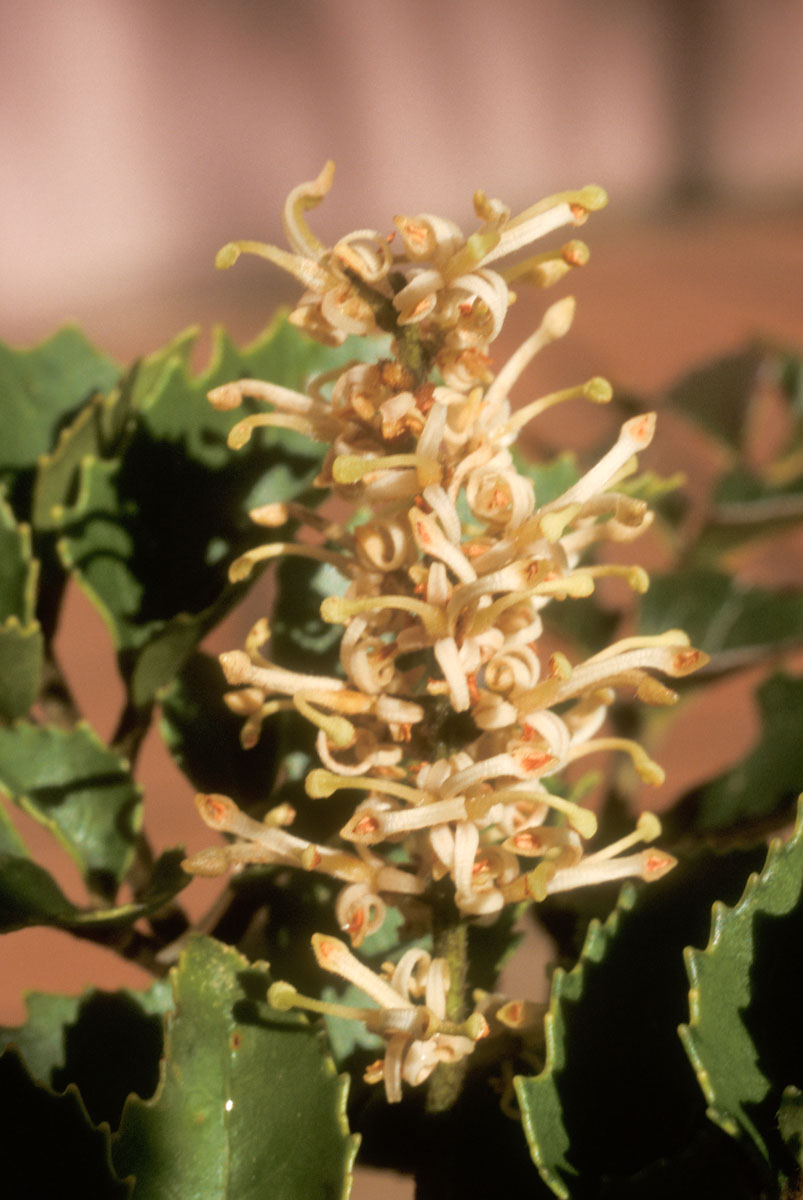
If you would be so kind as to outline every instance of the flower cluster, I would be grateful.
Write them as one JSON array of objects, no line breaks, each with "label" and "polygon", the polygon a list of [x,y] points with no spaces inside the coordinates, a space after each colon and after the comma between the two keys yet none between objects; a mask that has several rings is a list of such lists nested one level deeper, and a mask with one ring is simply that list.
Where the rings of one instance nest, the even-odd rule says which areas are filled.
[{"label": "flower cluster", "polygon": [[386,963],[381,976],[362,964],[340,939],[316,934],[311,941],[319,965],[361,988],[380,1007],[360,1009],[303,996],[282,980],[272,985],[268,997],[273,1007],[284,1009],[295,1007],[363,1021],[369,1031],[383,1036],[387,1041],[386,1055],[367,1069],[365,1077],[368,1082],[383,1080],[388,1100],[393,1103],[401,1099],[403,1080],[415,1086],[424,1082],[439,1063],[456,1063],[470,1054],[476,1042],[488,1034],[490,1028],[480,1011],[459,1023],[447,1019],[447,995],[452,984],[446,962],[419,948],[407,950],[396,965]]},{"label": "flower cluster", "polygon": [[[550,781],[569,764],[608,750],[626,753],[644,780],[660,783],[663,772],[635,742],[606,735],[602,727],[618,689],[627,688],[648,703],[671,703],[675,694],[656,675],[683,677],[704,661],[681,631],[621,640],[580,663],[540,650],[544,607],[592,593],[600,576],[620,575],[638,592],[649,582],[640,566],[588,565],[583,556],[596,542],[629,542],[650,524],[648,507],[619,487],[654,434],[653,413],[628,420],[608,453],[557,497],[541,503],[530,477],[518,469],[511,449],[522,427],[552,405],[575,397],[604,403],[612,393],[600,377],[511,410],[510,391],[535,354],[569,330],[575,305],[566,298],[548,308],[538,328],[494,377],[488,352],[513,298],[512,281],[551,285],[588,258],[577,239],[499,270],[499,261],[561,227],[578,225],[606,199],[595,187],[552,197],[513,217],[501,202],[474,195],[479,228],[467,238],[453,222],[429,214],[395,218],[396,234],[359,229],[328,249],[311,233],[303,214],[328,192],[334,167],[329,163],[317,179],[292,191],[284,213],[290,252],[256,243],[233,243],[219,252],[218,265],[231,265],[241,251],[256,252],[293,273],[306,289],[290,320],[323,342],[339,345],[349,335],[391,334],[391,356],[373,364],[354,363],[311,382],[305,394],[254,379],[235,381],[211,392],[211,403],[235,410],[246,397],[267,402],[271,411],[245,417],[231,430],[230,445],[240,447],[264,424],[297,430],[329,446],[317,483],[345,501],[355,518],[342,523],[297,504],[269,504],[251,513],[256,522],[276,529],[291,519],[307,524],[317,540],[268,543],[232,563],[231,578],[245,578],[257,563],[281,555],[300,555],[333,565],[347,583],[344,593],[323,600],[323,621],[344,626],[338,675],[301,674],[269,661],[269,623],[259,621],[242,650],[221,655],[232,709],[244,716],[243,743],[252,746],[267,715],[293,707],[316,727],[320,763],[305,779],[308,796],[323,799],[344,788],[363,794],[335,847],[315,845],[286,831],[294,815],[285,806],[258,823],[221,796],[198,797],[203,819],[236,839],[188,859],[188,870],[212,875],[247,862],[276,863],[326,873],[345,884],[336,902],[337,919],[356,947],[383,923],[386,902],[423,905],[434,883],[449,878],[460,915],[490,918],[505,905],[616,878],[657,879],[674,865],[670,855],[649,846],[660,833],[658,818],[644,813],[630,836],[588,853],[597,826],[594,812],[557,794]],[[392,1015],[374,1025],[388,1040],[383,1075],[389,1099],[398,1099],[401,1079],[418,1083],[438,1061],[465,1055],[481,1027],[444,1031],[444,960],[398,964],[391,978],[366,986],[366,968],[336,939],[317,939],[318,960],[362,988]],[[460,714],[465,740],[456,745],[443,736],[444,714]],[[426,1018],[410,1016],[413,979],[427,997]]]}]

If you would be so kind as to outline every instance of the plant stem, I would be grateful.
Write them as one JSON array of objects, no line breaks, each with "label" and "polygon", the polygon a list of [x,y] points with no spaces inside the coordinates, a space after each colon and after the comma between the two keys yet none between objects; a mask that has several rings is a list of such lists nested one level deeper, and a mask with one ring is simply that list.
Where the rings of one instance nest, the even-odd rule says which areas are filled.
[{"label": "plant stem", "polygon": [[111,750],[126,758],[133,770],[142,742],[149,729],[153,708],[153,703],[138,707],[131,700],[127,700],[110,743]]},{"label": "plant stem", "polygon": [[82,715],[59,664],[53,653],[52,646],[48,645],[46,649],[42,672],[39,702],[47,722],[63,729],[72,729],[81,719]]},{"label": "plant stem", "polygon": [[[465,1000],[468,942],[468,923],[461,918],[452,902],[450,919],[442,925],[437,921],[442,912],[440,906],[433,907],[434,923],[433,938],[435,956],[444,958],[448,965],[450,984],[446,1000],[446,1016],[449,1021],[460,1022],[467,1016]],[[458,1098],[466,1071],[467,1058],[456,1063],[440,1064],[432,1075],[428,1089],[426,1106],[429,1113],[441,1113],[450,1109]]]}]

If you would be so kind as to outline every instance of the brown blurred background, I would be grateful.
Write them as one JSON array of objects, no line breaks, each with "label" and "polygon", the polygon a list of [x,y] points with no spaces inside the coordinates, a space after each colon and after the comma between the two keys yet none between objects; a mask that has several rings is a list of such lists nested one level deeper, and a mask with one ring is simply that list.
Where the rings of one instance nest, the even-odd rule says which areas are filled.
[{"label": "brown blurred background", "polygon": [[[471,229],[471,195],[478,186],[520,208],[555,190],[597,181],[608,189],[612,203],[585,228],[593,260],[571,283],[580,303],[574,332],[531,383],[564,386],[595,372],[655,392],[682,369],[760,332],[803,342],[803,7],[798,0],[409,0],[266,0],[27,0],[24,5],[4,0],[0,25],[0,338],[31,345],[68,320],[78,322],[99,345],[124,361],[155,348],[187,324],[222,322],[241,340],[253,338],[293,288],[263,263],[244,261],[224,275],[212,268],[218,246],[236,236],[281,241],[280,210],[289,187],[316,174],[328,156],[338,163],[334,191],[311,219],[324,240],[357,226],[388,228],[395,212],[439,211]],[[35,930],[7,936],[0,950],[0,1023],[23,1020],[22,988],[78,990],[89,982],[112,986],[143,981],[138,971],[57,933]],[[107,736],[114,725],[118,694],[104,628],[78,595],[71,595],[60,652],[90,719]],[[146,786],[161,815],[150,831],[158,848],[182,839],[194,848],[206,843],[182,780],[150,737],[143,759]],[[527,332],[541,308],[524,296],[499,357]],[[691,742],[676,756],[684,782],[701,771]],[[197,913],[210,898],[197,882],[186,895]],[[56,871],[71,895],[78,886],[62,863]],[[28,823],[32,848],[47,839]],[[233,630],[218,637],[220,649],[240,636]],[[355,1196],[377,1195],[365,1181]]]}]

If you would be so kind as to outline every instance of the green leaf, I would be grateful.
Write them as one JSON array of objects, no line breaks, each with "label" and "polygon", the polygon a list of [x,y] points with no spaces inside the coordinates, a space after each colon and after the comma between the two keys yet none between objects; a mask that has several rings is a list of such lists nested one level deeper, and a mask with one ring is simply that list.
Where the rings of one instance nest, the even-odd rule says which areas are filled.
[{"label": "green leaf", "polygon": [[692,643],[715,658],[715,666],[724,667],[750,661],[761,653],[762,648],[776,652],[781,643],[798,641],[803,633],[803,595],[771,591],[745,585],[731,575],[709,569],[697,568],[651,578],[650,589],[641,601],[639,617],[640,632],[651,635],[673,628],[683,628],[689,635]]},{"label": "green leaf", "polygon": [[13,615],[21,624],[29,624],[34,618],[37,575],[37,564],[32,558],[30,528],[27,524],[18,524],[10,506],[0,491],[0,621],[5,621]]},{"label": "green leaf", "polygon": [[133,661],[129,684],[130,696],[135,707],[144,707],[160,690],[171,682],[194,649],[203,633],[217,622],[221,614],[221,608],[213,603],[207,609],[192,615],[181,613],[154,630]]},{"label": "green leaf", "polygon": [[322,1200],[347,1194],[355,1146],[347,1128],[344,1113],[346,1082],[339,1078],[320,1047],[320,1035],[297,1014],[273,1012],[265,1000],[269,979],[260,967],[252,967],[236,951],[207,938],[194,937],[172,974],[176,1011],[167,1018],[164,1062],[157,1094],[148,1102],[131,1096],[125,1107],[120,1131],[113,1144],[113,1161],[120,1177],[135,1177],[134,1197],[176,1196],[231,1197],[243,1200],[271,1195],[272,1200]]},{"label": "green leaf", "polygon": [[741,445],[747,423],[749,409],[755,395],[761,372],[767,358],[766,348],[759,345],[753,345],[692,371],[678,382],[669,392],[666,402],[681,411],[721,441],[732,447]]},{"label": "green leaf", "polygon": [[44,657],[44,639],[37,621],[23,628],[13,615],[0,628],[0,717],[10,721],[27,714],[37,698]]},{"label": "green leaf", "polygon": [[[177,352],[150,366],[131,386],[133,425],[120,458],[104,460],[95,455],[82,459],[77,497],[61,514],[61,555],[109,626],[134,705],[144,707],[180,668],[196,644],[245,590],[228,582],[228,566],[233,559],[266,540],[265,531],[251,523],[247,510],[259,503],[297,498],[308,492],[325,448],[279,428],[260,432],[242,451],[230,451],[225,438],[242,413],[220,412],[207,403],[207,392],[216,385],[244,376],[259,376],[289,387],[303,387],[307,374],[349,357],[344,347],[334,353],[311,344],[282,318],[253,346],[240,352],[222,335],[218,335],[213,364],[204,375],[189,376],[184,353]],[[255,410],[250,400],[243,411]]]},{"label": "green leaf", "polygon": [[34,619],[38,564],[32,557],[30,529],[27,524],[18,524],[11,508],[0,490],[0,718],[12,720],[27,713],[36,699],[43,661],[44,645],[40,627]]},{"label": "green leaf", "polygon": [[163,1049],[163,1015],[172,1007],[172,992],[166,980],[154,985],[148,994],[129,990],[113,992],[93,990],[82,996],[74,1014],[63,1026],[63,1061],[54,1065],[51,1082],[54,1088],[61,1090],[71,1084],[78,1089],[91,1119],[96,1126],[105,1121],[113,1130],[118,1127],[127,1098],[131,1093],[148,1100],[154,1093],[159,1081],[160,1060]]},{"label": "green leaf", "polygon": [[92,890],[112,896],[132,861],[135,837],[141,821],[141,794],[131,775],[128,764],[102,743],[85,722],[70,730],[20,723],[9,729],[0,729],[0,792],[8,796],[53,833],[75,861]]},{"label": "green leaf", "polygon": [[[532,1078],[518,1077],[516,1084],[526,1136],[542,1176],[558,1196],[615,1198],[675,1195],[668,1182],[686,1178],[687,1195],[701,1198],[720,1193],[750,1200],[760,1193],[746,1169],[741,1149],[712,1127],[676,1033],[687,1007],[687,988],[681,950],[697,937],[704,938],[712,901],[719,896],[738,897],[748,871],[762,858],[758,852],[718,856],[708,853],[680,864],[670,875],[650,887],[624,888],[617,907],[604,923],[591,921],[579,962],[569,973],[556,968],[549,1011],[545,1024],[547,1055],[543,1072]],[[714,1177],[729,1183],[719,1192],[703,1189],[701,1181],[710,1181],[711,1163],[719,1164]],[[640,1188],[641,1177],[649,1177],[650,1187]]]},{"label": "green leaf", "polygon": [[93,395],[80,411],[70,425],[62,429],[53,451],[40,456],[34,487],[33,502],[33,523],[38,530],[57,529],[61,523],[65,507],[71,503],[82,461],[86,458],[115,458],[122,449],[125,436],[132,431],[131,388],[125,380],[122,385],[107,395],[101,393]]},{"label": "green leaf", "polygon": [[184,850],[169,850],[157,860],[148,886],[140,900],[110,908],[81,908],[68,900],[48,871],[33,861],[0,806],[0,934],[36,925],[51,926],[89,937],[123,925],[130,925],[140,918],[160,909],[190,882],[190,878],[181,868]]},{"label": "green leaf", "polygon": [[10,1197],[42,1197],[78,1195],[96,1200],[126,1200],[127,1188],[114,1177],[109,1160],[109,1131],[93,1128],[77,1092],[71,1088],[59,1096],[48,1088],[34,1082],[13,1049],[0,1056],[0,1110],[3,1116],[0,1142],[3,1195]]},{"label": "green leaf", "polygon": [[0,1051],[13,1044],[33,1078],[60,1091],[71,1083],[77,1087],[94,1125],[105,1121],[115,1129],[126,1097],[131,1090],[146,1098],[155,1090],[162,1047],[161,1017],[172,1004],[172,993],[168,981],[157,981],[145,992],[124,989],[113,993],[91,989],[79,997],[35,992],[26,995],[26,1022],[20,1027],[0,1027]]},{"label": "green leaf", "polygon": [[587,964],[600,962],[618,929],[621,912],[632,908],[636,897],[631,889],[624,889],[618,907],[603,925],[596,920],[591,923],[579,962],[569,974],[558,967],[553,976],[550,1008],[545,1018],[547,1057],[544,1069],[539,1076],[532,1078],[517,1077],[516,1085],[525,1131],[534,1160],[542,1177],[558,1196],[567,1197],[571,1194],[567,1184],[578,1173],[569,1161],[570,1137],[566,1127],[560,1095],[555,1078],[566,1066],[566,1054],[563,1009],[566,1004],[577,1003],[583,994]]},{"label": "green leaf", "polygon": [[217,660],[197,652],[190,658],[174,681],[160,696],[162,714],[160,728],[169,750],[180,768],[198,791],[223,793],[231,796],[242,806],[249,808],[266,801],[270,794],[278,766],[276,734],[272,724],[266,726],[259,741],[252,749],[244,750],[240,742],[243,719],[230,711],[223,702],[223,695],[229,689]]},{"label": "green leaf", "polygon": [[782,485],[777,485],[761,479],[740,466],[719,481],[707,520],[692,548],[692,553],[695,561],[705,564],[753,544],[769,536],[796,527],[803,519],[803,480],[799,476]]},{"label": "green leaf", "polygon": [[753,823],[774,822],[775,827],[788,816],[803,782],[803,740],[800,733],[803,720],[803,681],[779,672],[765,680],[756,691],[761,723],[760,735],[755,745],[731,770],[687,793],[666,816],[663,827],[670,838],[682,837],[690,831],[700,835],[745,830]]},{"label": "green leaf", "polygon": [[33,992],[26,995],[25,1000],[27,1017],[24,1025],[17,1027],[0,1027],[0,1051],[11,1045],[16,1049],[33,1079],[51,1086],[53,1071],[64,1064],[64,1028],[73,1022],[81,1002],[81,997]]},{"label": "green leaf", "polygon": [[271,618],[271,653],[277,662],[291,670],[309,671],[310,661],[314,660],[316,673],[324,674],[337,670],[339,644],[343,627],[324,622],[320,614],[321,602],[328,596],[343,596],[349,583],[332,565],[288,555],[280,564],[277,575],[277,590]]},{"label": "green leaf", "polygon": [[181,865],[186,856],[183,846],[164,851],[156,861],[147,884],[138,900],[113,907],[81,910],[71,919],[70,926],[77,932],[127,924],[159,911],[192,881],[192,877],[185,872]]},{"label": "green leaf", "polygon": [[471,965],[471,987],[480,988],[489,992],[494,990],[500,973],[516,952],[524,936],[517,927],[527,908],[527,903],[506,906],[491,924],[468,924],[469,947],[468,960]]},{"label": "green leaf", "polygon": [[31,350],[13,350],[0,343],[0,389],[2,421],[2,436],[0,440],[0,473],[34,467],[38,457],[53,447],[59,427],[94,393],[108,391],[119,377],[119,369],[114,362],[94,349],[77,329],[66,328]]},{"label": "green leaf", "polygon": [[0,933],[6,933],[31,925],[69,925],[70,920],[80,911],[64,895],[50,874],[27,856],[0,851]]},{"label": "green leaf", "polygon": [[762,873],[752,875],[738,904],[731,910],[721,903],[715,904],[709,942],[706,950],[687,949],[686,960],[691,987],[689,1023],[681,1028],[681,1036],[708,1105],[708,1116],[730,1134],[744,1139],[777,1170],[794,1170],[795,1164],[785,1147],[776,1121],[786,1085],[803,1085],[803,1051],[797,1033],[803,1002],[803,978],[798,965],[803,932],[803,804],[801,800],[795,832],[789,842],[772,841]]}]

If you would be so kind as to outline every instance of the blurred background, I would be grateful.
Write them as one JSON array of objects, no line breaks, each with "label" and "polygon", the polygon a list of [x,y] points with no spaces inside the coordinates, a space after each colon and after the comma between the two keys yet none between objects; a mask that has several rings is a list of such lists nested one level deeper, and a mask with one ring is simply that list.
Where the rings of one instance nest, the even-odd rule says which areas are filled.
[{"label": "blurred background", "polygon": [[226,0],[30,0],[24,5],[2,5],[0,151],[4,168],[0,205],[0,336],[18,343],[33,343],[67,319],[77,320],[108,350],[124,358],[152,349],[184,324],[222,321],[244,338],[260,331],[276,300],[293,294],[266,264],[242,262],[234,272],[217,274],[212,265],[217,246],[237,236],[281,240],[280,206],[291,185],[314,176],[329,156],[339,167],[333,191],[313,220],[324,238],[364,225],[386,230],[395,212],[440,211],[471,228],[471,195],[478,186],[518,208],[556,190],[598,181],[610,192],[611,206],[586,229],[596,258],[576,289],[590,296],[579,329],[630,382],[659,387],[673,368],[758,328],[797,337],[803,313],[801,206],[803,195],[803,7],[795,0],[503,0],[491,5],[475,0]]},{"label": "blurred background", "polygon": [[[226,274],[213,269],[216,248],[234,237],[282,242],[280,212],[289,188],[315,176],[329,156],[338,163],[334,191],[311,219],[324,241],[356,227],[390,228],[395,212],[436,211],[472,229],[471,195],[478,186],[519,209],[554,191],[595,181],[607,188],[612,203],[582,231],[593,251],[590,266],[569,281],[580,302],[574,332],[549,359],[533,386],[564,386],[596,372],[644,392],[659,392],[680,371],[760,333],[799,344],[803,336],[803,6],[796,0],[403,0],[69,0],[29,0],[23,5],[5,1],[0,28],[0,264],[0,338],[18,345],[34,344],[68,320],[78,322],[98,345],[123,361],[155,349],[188,324],[201,324],[200,366],[212,323],[222,323],[242,342],[260,333],[278,302],[294,298],[296,288],[265,263],[244,260]],[[22,987],[78,990],[90,981],[108,986],[143,982],[137,969],[52,931],[30,930],[4,938],[0,971],[0,1023],[23,1021]],[[118,706],[113,661],[102,624],[72,595],[61,650],[65,668],[80,675],[79,699],[102,735],[109,736]],[[142,757],[146,787],[164,802],[165,828],[151,832],[158,847],[184,839],[193,850],[207,842],[183,781],[154,743]],[[518,306],[499,345],[502,358],[537,322],[539,297]],[[737,720],[731,703],[722,753]],[[33,849],[45,834],[26,825]],[[681,775],[690,771],[688,753],[679,758]]]}]

